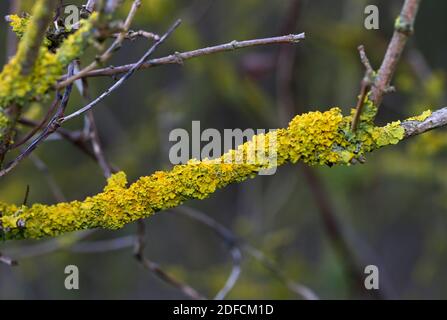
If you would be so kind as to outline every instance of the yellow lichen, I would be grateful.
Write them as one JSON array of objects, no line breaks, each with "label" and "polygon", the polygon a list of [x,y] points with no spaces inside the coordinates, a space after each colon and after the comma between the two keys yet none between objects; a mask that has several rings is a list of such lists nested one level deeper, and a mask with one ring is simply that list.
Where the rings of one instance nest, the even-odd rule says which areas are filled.
[{"label": "yellow lichen", "polygon": [[411,121],[417,121],[421,122],[427,119],[432,113],[432,111],[431,110],[427,110],[420,114],[421,115],[411,117],[406,120]]},{"label": "yellow lichen", "polygon": [[44,45],[40,47],[39,55],[36,61],[31,73],[25,76],[21,75],[21,69],[18,62],[21,58],[20,51],[3,69],[0,75],[0,108],[4,108],[13,102],[22,105],[29,101],[43,96],[56,82],[59,77],[64,73],[66,65],[75,58],[81,55],[88,41],[93,20],[96,15],[92,15],[89,20],[84,20],[80,29],[66,39],[55,53],[50,52]]},{"label": "yellow lichen", "polygon": [[12,14],[14,15],[9,15],[8,18],[10,21],[10,25],[12,29],[12,31],[16,34],[18,38],[22,38],[26,30],[26,28],[29,22],[29,18],[28,16],[24,17],[19,17],[18,15]]},{"label": "yellow lichen", "polygon": [[[233,183],[237,183],[257,175],[261,170],[282,165],[288,162],[294,163],[299,161],[312,165],[325,164],[329,165],[340,164],[349,164],[353,159],[364,155],[365,153],[388,144],[394,144],[403,138],[403,128],[396,122],[380,128],[369,124],[362,123],[354,135],[349,129],[352,116],[343,117],[339,108],[333,108],[325,112],[311,112],[295,117],[286,128],[255,136],[252,140],[241,145],[235,150],[231,150],[217,159],[200,161],[193,159],[186,164],[174,166],[171,171],[158,171],[149,176],[142,177],[128,187],[125,174],[121,172],[110,177],[103,192],[82,201],[75,201],[53,205],[35,204],[29,207],[0,203],[0,225],[1,234],[6,239],[37,238],[60,235],[64,233],[83,229],[100,228],[117,229],[133,221],[149,216],[155,212],[177,206],[189,199],[204,199],[217,190]],[[273,153],[269,146],[275,141],[275,162],[265,161],[262,157],[251,159],[252,152],[269,156]]]}]

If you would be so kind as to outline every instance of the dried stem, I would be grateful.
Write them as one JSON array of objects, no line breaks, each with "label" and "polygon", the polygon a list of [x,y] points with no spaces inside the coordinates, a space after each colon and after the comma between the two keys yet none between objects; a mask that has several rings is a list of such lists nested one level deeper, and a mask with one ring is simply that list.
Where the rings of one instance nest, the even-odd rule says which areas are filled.
[{"label": "dried stem", "polygon": [[[239,41],[233,41],[228,43],[181,53],[177,52],[168,56],[147,61],[140,65],[137,69],[145,69],[162,65],[171,64],[181,64],[185,61],[194,58],[212,54],[250,47],[273,44],[290,44],[298,42],[305,39],[305,33],[301,33],[299,34],[294,34],[283,36],[268,38]],[[130,64],[114,67],[110,67],[94,70],[89,72],[84,75],[86,77],[111,76],[127,72],[132,69],[135,68],[136,64]],[[61,88],[66,81],[64,81],[56,88]]]}]

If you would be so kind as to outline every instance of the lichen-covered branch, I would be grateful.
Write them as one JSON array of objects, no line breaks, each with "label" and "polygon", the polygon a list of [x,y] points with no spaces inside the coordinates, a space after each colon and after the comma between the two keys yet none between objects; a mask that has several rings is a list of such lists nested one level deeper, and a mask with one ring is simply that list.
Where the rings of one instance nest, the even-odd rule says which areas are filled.
[{"label": "lichen-covered branch", "polygon": [[[171,171],[158,171],[149,176],[143,177],[128,186],[125,174],[121,172],[110,177],[104,191],[83,201],[66,202],[53,205],[35,204],[29,207],[4,203],[0,203],[0,231],[4,239],[17,239],[50,237],[77,230],[97,228],[118,229],[126,224],[151,215],[155,212],[175,207],[190,199],[204,199],[217,190],[233,183],[238,183],[255,176],[262,170],[288,163],[302,162],[311,165],[321,165],[350,164],[356,159],[363,157],[369,152],[384,146],[397,143],[404,138],[429,129],[430,125],[437,126],[445,124],[447,120],[437,120],[439,116],[446,116],[447,111],[432,113],[428,112],[403,123],[397,121],[382,127],[375,127],[372,123],[375,112],[371,109],[373,104],[368,104],[355,133],[350,130],[352,115],[343,116],[339,108],[333,108],[325,112],[312,112],[294,117],[287,128],[255,136],[248,142],[216,159],[199,161],[194,159],[183,165],[174,166]],[[275,141],[275,162],[267,161],[262,157],[250,157],[254,154],[271,155],[271,142]]]},{"label": "lichen-covered branch", "polygon": [[[4,155],[13,139],[11,133],[21,109],[34,100],[38,100],[45,96],[64,72],[67,65],[82,54],[92,36],[93,24],[97,17],[95,13],[87,20],[83,20],[81,28],[69,36],[62,42],[56,50],[51,50],[48,46],[48,39],[44,38],[48,25],[43,23],[42,16],[46,22],[48,17],[52,17],[53,9],[47,1],[41,0],[36,3],[31,19],[21,18],[15,15],[9,16],[12,28],[21,39],[19,44],[17,53],[4,67],[0,74],[0,155]],[[12,107],[16,112],[11,112]]]},{"label": "lichen-covered branch", "polygon": [[38,56],[40,47],[44,40],[46,31],[52,19],[57,2],[57,0],[39,0],[36,4],[33,11],[33,15],[21,42],[20,42],[16,56],[15,61],[22,75],[28,75],[32,70]]},{"label": "lichen-covered branch", "polygon": [[[56,3],[56,0],[39,0],[36,4],[33,11],[33,17],[29,22],[26,31],[23,35],[22,41],[19,43],[16,55],[11,61],[9,65],[9,69],[14,69],[14,74],[10,75],[8,80],[8,74],[3,72],[0,75],[0,91],[7,91],[3,89],[7,83],[12,84],[16,77],[25,77],[30,74],[36,62],[39,52],[39,48],[44,40],[46,30],[51,20]],[[4,102],[0,97],[0,165],[3,161],[4,157],[13,137],[13,130],[21,111],[21,105],[12,100],[6,99]]]}]

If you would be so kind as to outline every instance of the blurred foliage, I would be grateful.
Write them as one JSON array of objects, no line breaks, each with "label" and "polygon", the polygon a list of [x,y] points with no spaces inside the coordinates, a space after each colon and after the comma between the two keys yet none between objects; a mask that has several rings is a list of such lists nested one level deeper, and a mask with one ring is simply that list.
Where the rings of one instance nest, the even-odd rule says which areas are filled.
[{"label": "blurred foliage", "polygon": [[[294,114],[312,110],[327,110],[332,106],[341,106],[346,113],[355,103],[364,69],[359,60],[357,46],[363,44],[374,68],[378,68],[391,35],[394,20],[403,1],[315,0],[284,0],[280,2],[260,0],[198,0],[192,1],[144,0],[132,28],[161,33],[177,18],[183,18],[182,27],[156,52],[157,56],[225,42],[305,31],[308,38],[293,49],[292,91]],[[327,189],[329,201],[354,251],[367,264],[376,264],[381,272],[381,285],[388,298],[445,298],[447,294],[445,266],[447,262],[446,170],[447,138],[445,130],[438,130],[370,155],[365,164],[348,167],[315,168],[315,172]],[[213,55],[188,61],[182,66],[163,66],[139,72],[117,92],[94,109],[108,160],[127,173],[131,181],[154,170],[169,168],[169,131],[179,127],[191,130],[191,120],[201,120],[201,128],[275,128],[281,123],[278,83],[278,54],[283,46],[267,46]],[[285,166],[273,176],[266,176],[222,190],[209,199],[189,203],[230,228],[239,236],[262,251],[277,263],[288,277],[311,288],[322,298],[372,298],[371,293],[352,289],[353,277],[324,227],[319,209],[303,173],[303,167]],[[95,254],[75,253],[65,249],[45,255],[20,259],[20,266],[13,268],[0,264],[0,298],[183,298],[179,291],[161,282],[136,262],[130,248]],[[446,104],[446,58],[447,46],[444,14],[447,10],[447,1],[423,1],[416,23],[416,31],[401,61],[393,83],[398,92],[386,96],[377,121],[383,123],[416,114],[429,108],[434,110]],[[212,231],[194,221],[170,212],[163,212],[147,220],[147,256],[211,298],[222,287],[231,267],[228,251]],[[79,199],[98,192],[106,184],[100,169],[93,161],[63,140],[52,140],[41,146],[36,153],[48,166],[52,175],[68,199]],[[244,254],[241,277],[230,294],[230,298],[279,298],[291,299],[298,298],[257,261]],[[44,173],[36,169],[31,160],[26,160],[0,184],[0,200],[19,203],[23,201],[26,185],[30,186],[29,202],[55,202]],[[149,45],[144,39],[126,43],[113,57],[111,64],[118,65],[136,61]],[[64,290],[64,266],[76,263],[81,272],[80,291]],[[363,10],[366,4],[378,4],[380,12],[380,30],[363,29]],[[87,237],[85,241],[108,239],[134,234],[137,227],[130,225],[116,232],[99,231]],[[1,244],[0,251],[19,253],[28,247],[45,241],[27,241]],[[89,80],[92,96],[98,95],[114,81],[108,77]],[[298,2],[298,25],[291,31],[285,26],[294,1]],[[72,96],[68,109],[74,110],[83,104],[77,93]],[[29,116],[38,118],[43,113],[34,105],[28,110]],[[1,20],[0,41],[5,44],[7,25]],[[8,14],[8,1],[1,1],[0,8],[2,15]],[[93,49],[82,60],[84,65],[90,62],[95,53]],[[124,17],[132,1],[127,0],[119,16]],[[83,125],[80,121],[68,124],[71,129]],[[32,1],[23,0],[24,10],[28,10]],[[0,50],[0,61],[6,61],[5,50]]]}]

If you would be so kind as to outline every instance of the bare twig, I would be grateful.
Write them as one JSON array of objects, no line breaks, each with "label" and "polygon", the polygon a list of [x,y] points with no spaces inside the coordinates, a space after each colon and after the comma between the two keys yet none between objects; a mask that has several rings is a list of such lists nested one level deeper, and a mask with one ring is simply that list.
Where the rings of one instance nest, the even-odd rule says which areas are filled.
[{"label": "bare twig", "polygon": [[306,300],[319,300],[319,297],[309,288],[301,284],[295,282],[291,280],[287,277],[279,266],[277,266],[275,262],[270,259],[261,251],[250,245],[246,244],[244,246],[244,250],[263,265],[279,280],[285,284],[288,289],[301,297]]},{"label": "bare twig", "polygon": [[[139,37],[145,38],[151,40],[158,41],[160,37],[160,36],[152,32],[149,32],[144,30],[132,31],[134,30],[130,30],[126,33],[125,38],[132,41]],[[115,37],[118,37],[122,34],[120,33],[112,35]]]},{"label": "bare twig", "polygon": [[119,88],[126,80],[130,78],[135,71],[144,63],[146,62],[148,58],[152,55],[159,45],[163,43],[179,25],[181,21],[177,20],[161,38],[153,44],[147,52],[142,56],[138,62],[134,64],[132,68],[127,71],[127,73],[108,89],[98,97],[94,100],[82,108],[75,112],[67,116],[63,117],[59,119],[59,123],[61,124],[82,114],[92,108],[106,97],[115,90]]},{"label": "bare twig", "polygon": [[217,300],[223,300],[228,294],[232,289],[236,283],[240,275],[241,271],[241,264],[242,254],[240,249],[238,245],[236,236],[229,230],[223,226],[213,219],[197,210],[186,206],[182,206],[172,210],[172,211],[180,213],[200,222],[205,225],[213,229],[216,233],[224,242],[228,246],[232,258],[233,264],[231,272],[222,288],[216,295],[214,299]]},{"label": "bare twig", "polygon": [[[181,64],[185,61],[194,58],[212,54],[250,47],[273,44],[290,44],[298,42],[305,39],[305,33],[301,33],[299,34],[294,34],[283,36],[268,38],[239,41],[233,41],[228,43],[181,53],[177,52],[168,56],[147,61],[140,65],[137,69],[145,69],[162,65],[171,64]],[[135,67],[135,64],[130,64],[114,67],[110,67],[94,70],[89,72],[84,75],[86,77],[111,76],[127,72]],[[57,88],[61,88],[60,84]],[[66,82],[64,80],[61,84]]]},{"label": "bare twig", "polygon": [[96,3],[97,0],[88,0],[86,4],[85,3],[85,8],[88,12],[92,12],[94,10]]},{"label": "bare twig", "polygon": [[85,241],[74,244],[70,249],[70,251],[78,253],[101,253],[119,250],[130,247],[134,246],[135,242],[135,235],[129,235],[121,237],[112,239],[92,241]]},{"label": "bare twig", "polygon": [[[95,161],[97,160],[95,155],[93,151],[89,147],[87,139],[83,132],[79,131],[80,130],[75,131],[71,131],[67,129],[60,127],[55,134],[59,136],[69,142],[76,147],[85,154]],[[38,123],[32,120],[21,117],[17,122],[21,124],[27,126],[34,127],[38,125]],[[112,171],[117,171],[114,167]]]},{"label": "bare twig", "polygon": [[44,175],[51,190],[56,201],[61,202],[67,201],[66,200],[66,198],[63,193],[60,187],[56,182],[54,178],[49,170],[47,166],[35,153],[31,153],[30,158],[38,170]]},{"label": "bare twig", "polygon": [[[134,0],[130,10],[126,19],[123,25],[122,30],[109,48],[105,52],[89,65],[74,75],[65,80],[58,84],[57,83],[57,88],[61,88],[66,86],[71,83],[85,76],[85,74],[94,69],[99,65],[106,62],[111,57],[112,53],[118,49],[121,45],[126,36],[128,31],[137,11],[141,4],[141,0]],[[115,3],[111,5],[117,5],[116,1]],[[109,5],[110,1],[107,4]]]},{"label": "bare twig", "polygon": [[[336,251],[340,256],[348,274],[353,275],[350,278],[352,288],[361,293],[365,292],[363,285],[364,275],[362,266],[365,265],[360,259],[353,249],[347,238],[343,229],[335,213],[327,191],[322,182],[311,168],[307,167],[303,167],[303,172],[305,177],[312,192],[315,202],[320,213],[325,231]],[[371,294],[378,298],[383,298],[383,285],[380,291],[374,290]]]},{"label": "bare twig", "polygon": [[4,256],[1,252],[0,255],[0,263],[2,263],[10,266],[14,266],[18,265],[18,262],[15,260],[7,256]]},{"label": "bare twig", "polygon": [[401,126],[405,128],[405,138],[406,138],[421,134],[428,131],[445,126],[447,125],[447,107],[444,107],[435,111],[427,118],[423,121],[419,122],[420,121],[413,121],[409,120],[401,122]]},{"label": "bare twig", "polygon": [[384,95],[388,90],[392,78],[395,72],[396,68],[409,36],[413,33],[415,20],[421,0],[405,0],[400,15],[396,21],[395,26],[395,30],[375,79],[374,83],[371,89],[371,100],[378,108],[380,105]]},{"label": "bare twig", "polygon": [[[0,171],[0,177],[2,177],[8,173],[13,169],[25,158],[31,154],[38,146],[44,140],[58,129],[60,125],[59,120],[63,115],[69,99],[72,88],[72,84],[66,87],[64,94],[60,103],[58,109],[55,114],[41,133],[23,152],[8,164],[5,168]],[[74,64],[70,63],[69,68],[69,74],[72,74],[74,69]]]},{"label": "bare twig", "polygon": [[233,262],[233,264],[231,272],[227,279],[227,280],[222,288],[216,295],[214,299],[215,300],[223,300],[233,288],[237,282],[241,273],[241,264],[242,254],[240,248],[236,246],[234,246],[230,251]]},{"label": "bare twig", "polygon": [[56,92],[56,97],[52,103],[45,116],[37,125],[33,127],[34,128],[22,138],[16,142],[10,147],[11,149],[16,148],[24,144],[30,140],[35,134],[43,128],[50,118],[52,114],[53,114],[60,102],[62,98],[62,96],[60,96],[59,92]]},{"label": "bare twig", "polygon": [[[111,165],[107,160],[103,150],[95,120],[94,115],[92,110],[89,110],[85,117],[85,136],[88,137],[91,142],[93,151],[97,161],[102,170],[105,177],[108,178],[112,174],[113,170]],[[80,92],[83,97],[85,101],[89,101],[90,97],[88,89],[88,83],[86,78],[82,78],[80,82]]]},{"label": "bare twig", "polygon": [[203,296],[190,286],[185,284],[174,278],[169,274],[164,271],[159,265],[145,257],[144,253],[145,241],[145,225],[143,220],[137,221],[138,235],[135,245],[135,256],[138,261],[142,264],[142,266],[154,273],[154,274],[165,282],[177,288],[181,291],[187,296],[195,300],[202,300],[206,298]]},{"label": "bare twig", "polygon": [[[314,300],[318,298],[312,290],[289,279],[283,272],[280,267],[276,265],[276,263],[268,258],[259,250],[241,240],[230,230],[209,216],[195,209],[186,206],[182,206],[172,209],[172,211],[185,215],[209,227],[216,232],[216,234],[224,240],[226,244],[232,248],[237,247],[244,250],[266,267],[275,277],[286,285],[288,289],[307,300]],[[228,283],[235,284],[234,273],[234,268],[228,279],[223,289],[230,288]],[[232,262],[237,264],[237,261]],[[227,293],[230,290],[226,289]]]},{"label": "bare twig", "polygon": [[351,130],[354,131],[356,130],[358,122],[359,122],[365,100],[369,90],[374,81],[373,77],[374,71],[367,56],[363,45],[359,45],[358,49],[360,56],[361,61],[365,68],[365,74],[361,82],[361,88],[356,107],[356,111],[351,124]]}]

